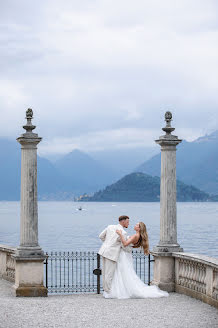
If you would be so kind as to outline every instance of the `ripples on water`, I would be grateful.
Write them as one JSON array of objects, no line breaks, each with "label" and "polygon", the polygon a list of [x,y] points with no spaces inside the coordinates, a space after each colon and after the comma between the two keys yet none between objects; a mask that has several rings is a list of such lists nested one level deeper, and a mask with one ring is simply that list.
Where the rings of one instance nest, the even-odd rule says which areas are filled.
[{"label": "ripples on water", "polygon": [[[62,202],[39,202],[39,242],[44,251],[71,251],[92,250],[97,251],[102,244],[97,235],[109,224],[116,224],[119,216],[125,214],[130,216],[130,225],[128,231],[129,236],[134,232],[133,227],[140,220],[146,223],[149,234],[150,244],[150,250],[159,242],[159,203],[84,203]],[[178,230],[178,242],[184,249],[184,251],[218,257],[218,203],[177,203]],[[0,202],[0,243],[15,246],[19,244],[19,202]],[[84,210],[78,211],[79,205]]]}]

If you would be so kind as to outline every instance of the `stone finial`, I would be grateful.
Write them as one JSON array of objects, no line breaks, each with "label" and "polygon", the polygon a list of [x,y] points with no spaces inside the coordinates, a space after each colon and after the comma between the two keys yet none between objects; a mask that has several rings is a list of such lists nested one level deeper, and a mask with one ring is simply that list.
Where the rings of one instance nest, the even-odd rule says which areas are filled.
[{"label": "stone finial", "polygon": [[33,110],[30,108],[28,108],[26,112],[26,118],[31,118],[32,120],[33,116]]},{"label": "stone finial", "polygon": [[168,123],[166,124],[171,124],[172,117],[172,113],[169,111],[168,110],[165,114],[165,121]]},{"label": "stone finial", "polygon": [[22,127],[26,130],[26,133],[32,133],[32,129],[33,130],[37,127],[33,125],[32,124],[33,114],[33,110],[30,108],[28,108],[26,112],[26,114],[27,124]]},{"label": "stone finial", "polygon": [[173,114],[169,111],[168,110],[165,114],[166,127],[162,128],[163,131],[166,132],[166,135],[171,135],[171,132],[175,130],[175,128],[171,127],[172,115]]}]

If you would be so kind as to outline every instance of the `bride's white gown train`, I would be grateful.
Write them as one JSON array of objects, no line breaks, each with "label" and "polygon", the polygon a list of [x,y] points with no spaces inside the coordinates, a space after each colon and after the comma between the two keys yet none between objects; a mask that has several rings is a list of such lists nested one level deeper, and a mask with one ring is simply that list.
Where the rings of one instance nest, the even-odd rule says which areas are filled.
[{"label": "bride's white gown train", "polygon": [[109,293],[105,292],[102,294],[106,298],[115,298],[119,299],[132,298],[154,298],[165,297],[169,295],[167,292],[160,290],[156,285],[149,286],[144,284],[137,275],[134,269],[133,263],[132,252],[128,252],[121,249],[119,258],[117,264],[112,283],[111,289]]}]

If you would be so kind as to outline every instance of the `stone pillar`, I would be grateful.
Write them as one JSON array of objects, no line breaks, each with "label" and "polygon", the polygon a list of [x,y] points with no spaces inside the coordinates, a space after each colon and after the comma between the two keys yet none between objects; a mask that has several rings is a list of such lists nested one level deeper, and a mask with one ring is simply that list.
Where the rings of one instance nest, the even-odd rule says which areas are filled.
[{"label": "stone pillar", "polygon": [[177,220],[176,197],[176,147],[182,140],[178,139],[178,137],[170,134],[176,129],[171,127],[172,114],[166,111],[165,116],[166,125],[162,130],[167,133],[155,141],[161,146],[161,172],[160,195],[160,240],[158,245],[153,249],[153,253],[155,261],[154,268],[154,278],[153,283],[158,285],[161,288],[168,291],[173,291],[175,286],[175,267],[174,258],[170,255],[174,252],[184,251],[177,242]]},{"label": "stone pillar", "polygon": [[45,257],[44,253],[38,243],[38,215],[37,192],[37,144],[43,139],[37,136],[39,135],[31,131],[35,129],[35,127],[32,123],[33,113],[32,109],[27,109],[26,114],[27,124],[23,128],[27,131],[16,140],[21,144],[21,201],[20,205],[21,209],[20,216],[20,245],[17,247],[15,257],[16,262],[15,269],[15,283],[14,287],[16,292],[16,296],[47,296],[47,290],[43,285],[43,264]]}]

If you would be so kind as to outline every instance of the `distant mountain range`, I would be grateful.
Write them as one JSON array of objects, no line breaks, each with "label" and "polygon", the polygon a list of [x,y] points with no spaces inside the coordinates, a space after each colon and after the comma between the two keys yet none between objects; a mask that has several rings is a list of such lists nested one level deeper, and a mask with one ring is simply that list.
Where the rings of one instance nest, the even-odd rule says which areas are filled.
[{"label": "distant mountain range", "polygon": [[[134,165],[138,165],[143,159],[147,159],[157,151],[159,147],[150,147],[125,150],[104,151],[87,154],[78,150],[74,150],[70,153],[57,160],[52,162],[45,158],[38,156],[38,192],[39,200],[73,200],[74,197],[85,193],[93,193],[114,183],[125,175],[133,171],[145,173],[154,176],[160,176],[160,154],[154,156],[140,165],[134,171]],[[177,178],[187,184],[196,186],[198,188],[212,194],[218,194],[218,130],[210,135],[200,138],[193,142],[188,142],[184,141],[178,146],[177,155]],[[20,145],[14,140],[10,140],[0,137],[0,200],[20,200],[20,176],[21,154]]]},{"label": "distant mountain range", "polygon": [[[85,192],[93,192],[117,180],[121,175],[112,168],[104,166],[101,162],[94,159],[87,154],[78,150],[75,150],[53,163],[47,159],[39,156],[37,157],[38,165],[38,196],[39,200],[73,200],[75,196]],[[0,200],[20,200],[21,159],[21,154],[20,145],[14,140],[9,140],[5,138],[0,138],[0,193]]]},{"label": "distant mountain range", "polygon": [[15,142],[2,138],[0,138],[0,193],[0,200],[16,200],[20,198],[20,180],[19,182],[20,174],[20,160],[19,145]]},{"label": "distant mountain range", "polygon": [[78,150],[75,150],[70,153],[66,155],[54,163],[54,166],[63,177],[68,180],[71,186],[71,190],[75,191],[80,193],[85,190],[88,192],[92,192],[96,190],[105,186],[118,178],[118,174],[114,170],[110,168],[105,166],[97,161],[87,154]]},{"label": "distant mountain range", "polygon": [[[0,182],[1,180],[0,189],[0,200],[20,200],[21,159],[21,154],[20,145],[15,141],[7,140],[9,139],[0,138]],[[39,199],[43,199],[50,195],[49,197],[58,193],[61,194],[65,192],[65,190],[69,191],[71,189],[67,181],[48,160],[44,158],[38,157],[38,191]],[[62,187],[67,185],[67,189]]]},{"label": "distant mountain range", "polygon": [[[90,193],[94,192],[116,181],[127,172],[133,170],[136,164],[141,162],[142,158],[149,158],[149,154],[153,154],[156,150],[153,148],[132,149],[134,156],[128,158],[128,154],[127,150],[117,150],[106,152],[107,151],[96,152],[91,155],[85,153],[79,150],[74,150],[66,155],[52,162],[45,158],[38,156],[38,200],[72,200],[77,196],[85,192]],[[0,138],[0,200],[20,200],[20,187],[21,155],[20,145],[15,140],[11,140],[4,138]]]},{"label": "distant mountain range", "polygon": [[[151,176],[143,173],[132,173],[127,175],[118,181],[116,183],[106,187],[104,190],[97,192],[92,196],[85,195],[79,198],[80,201],[97,201],[108,202],[106,201],[115,202],[158,202],[160,199],[160,178]],[[218,201],[218,196],[212,196],[192,186],[189,186],[178,180],[177,183],[177,201],[183,201],[181,202],[190,201]]]},{"label": "distant mountain range", "polygon": [[[218,194],[218,131],[216,131],[211,134],[200,138],[192,142],[188,142],[184,140],[178,147],[177,152],[177,178],[187,184],[195,186],[206,192],[213,194]],[[160,154],[153,157],[135,169],[135,172],[141,172],[146,173],[153,176],[160,176],[160,164],[161,166]]]},{"label": "distant mountain range", "polygon": [[111,168],[116,173],[117,179],[131,172],[142,163],[149,159],[153,156],[159,153],[159,147],[153,143],[151,147],[142,147],[118,149],[96,151],[92,151],[88,153],[91,157],[103,165],[103,166]]}]

